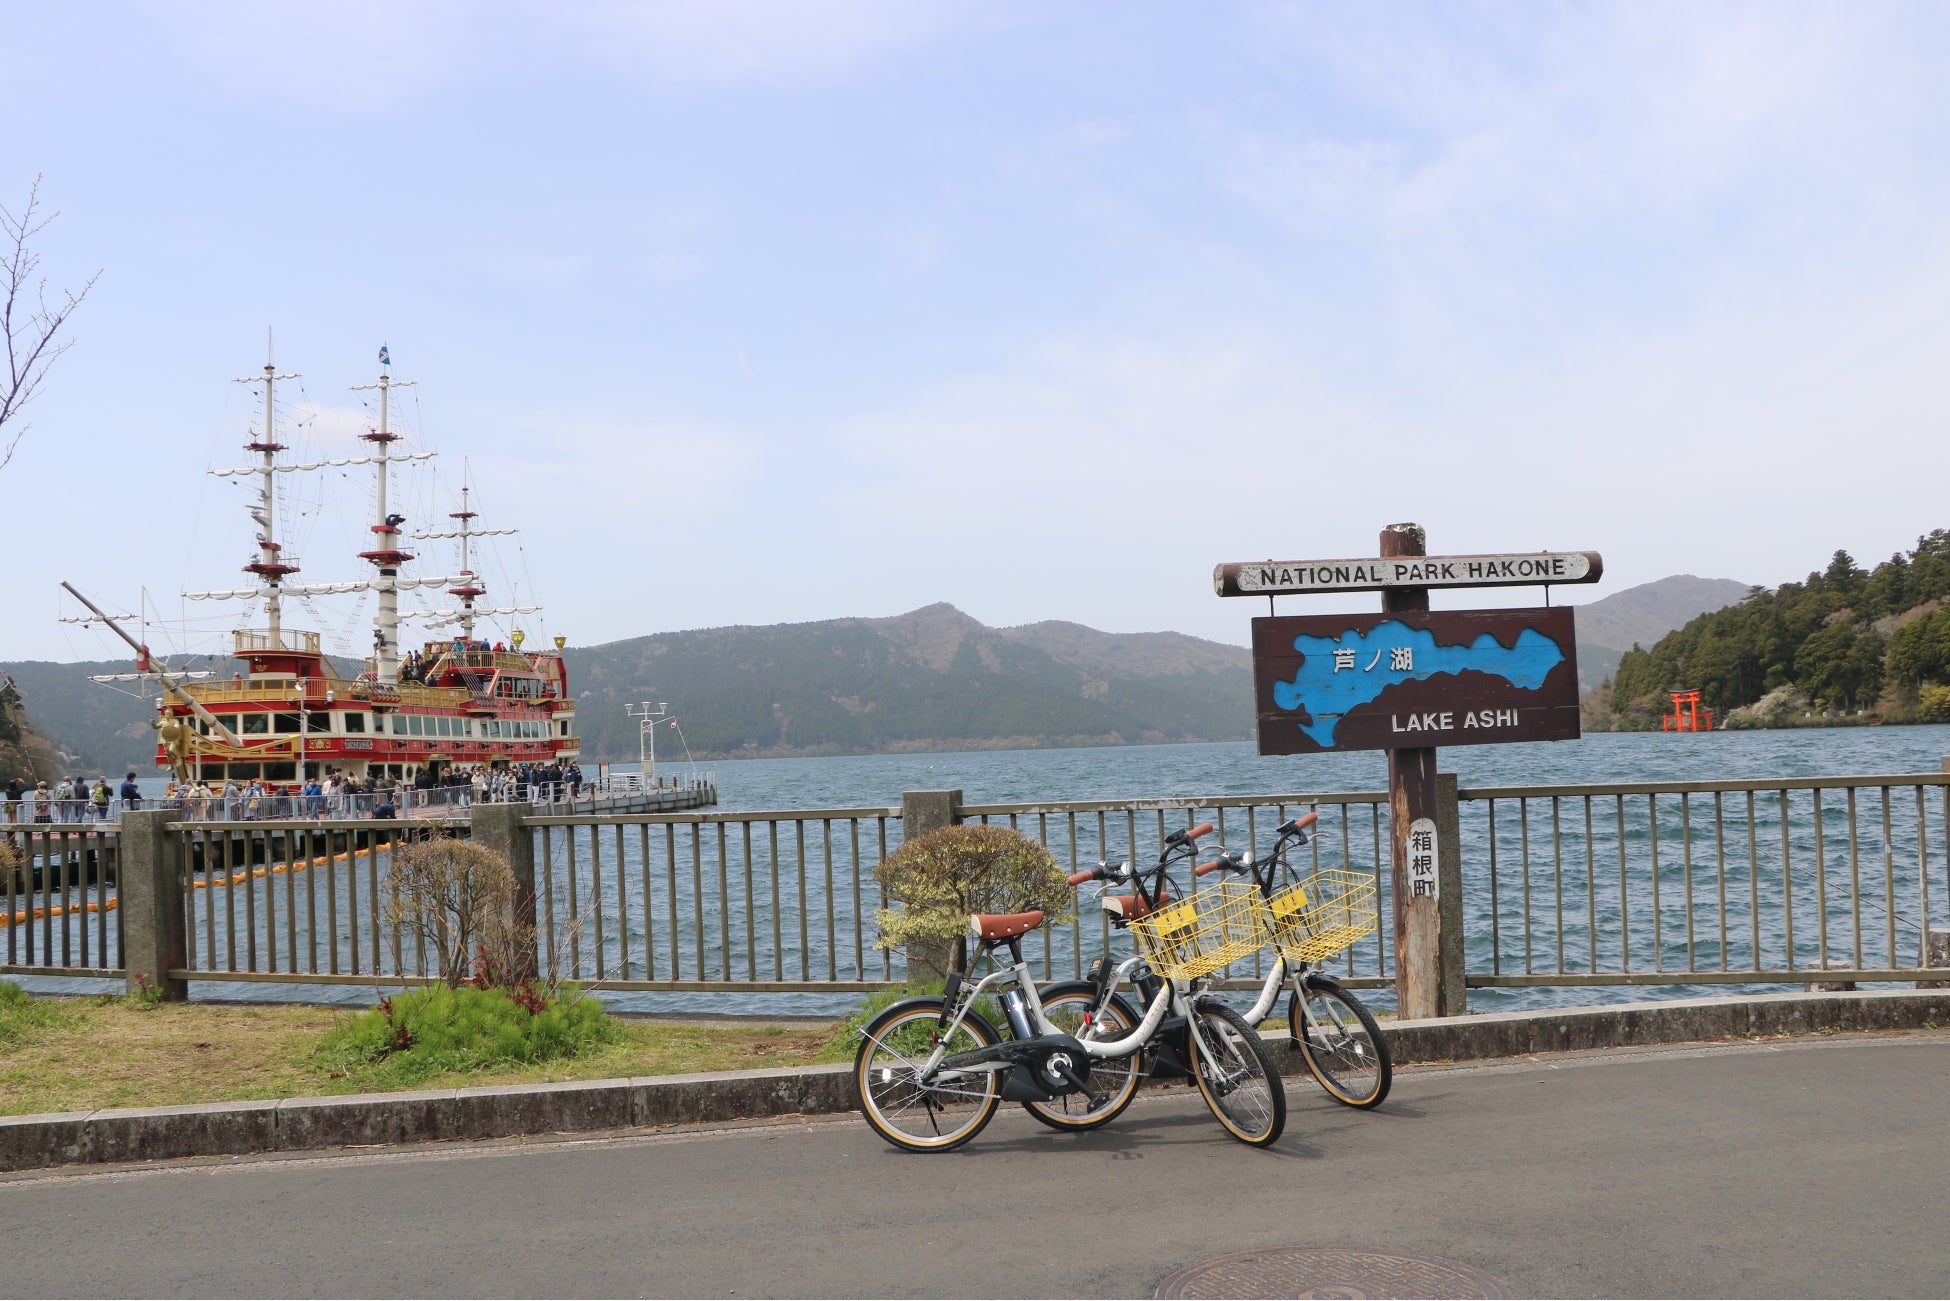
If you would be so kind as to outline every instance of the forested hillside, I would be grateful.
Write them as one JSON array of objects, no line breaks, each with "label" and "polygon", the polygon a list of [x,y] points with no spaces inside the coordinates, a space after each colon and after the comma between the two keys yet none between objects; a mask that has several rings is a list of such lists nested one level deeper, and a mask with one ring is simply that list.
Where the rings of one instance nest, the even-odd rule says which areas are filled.
[{"label": "forested hillside", "polygon": [[1865,571],[1844,551],[1837,551],[1826,569],[1772,591],[1756,587],[1741,603],[1696,618],[1647,649],[1635,647],[1621,658],[1616,677],[1592,722],[1621,730],[1657,728],[1671,689],[1697,688],[1727,726],[1765,726],[1873,715],[1892,721],[1950,721],[1950,530],[1937,530],[1918,540],[1917,547]]},{"label": "forested hillside", "polygon": [[897,617],[666,633],[566,653],[586,758],[629,759],[637,754],[637,725],[623,713],[626,702],[668,700],[697,756],[869,753],[880,751],[1105,744],[1242,738],[1252,735],[1250,652],[1178,634],[1107,634],[1073,624],[1047,623],[1012,629],[992,629],[945,604]]},{"label": "forested hillside", "polygon": [[36,733],[23,708],[19,691],[11,678],[0,671],[0,783],[17,776],[28,781],[46,779],[51,782],[63,774],[52,745]]}]

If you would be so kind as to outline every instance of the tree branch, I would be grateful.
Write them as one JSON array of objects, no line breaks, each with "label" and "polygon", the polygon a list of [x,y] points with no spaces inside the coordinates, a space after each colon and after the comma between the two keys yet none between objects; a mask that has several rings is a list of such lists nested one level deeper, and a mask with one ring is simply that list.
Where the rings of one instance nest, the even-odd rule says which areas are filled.
[{"label": "tree branch", "polygon": [[[4,301],[0,301],[0,329],[6,356],[5,376],[0,376],[0,468],[7,466],[30,425],[18,422],[19,413],[36,397],[49,368],[72,345],[73,339],[56,340],[71,314],[87,297],[101,276],[99,270],[78,293],[64,291],[60,305],[49,308],[46,280],[37,276],[40,261],[31,244],[60,214],[40,215],[39,192],[42,177],[36,176],[19,217],[0,206],[0,240],[5,243]],[[33,303],[30,309],[26,301],[31,291]]]}]

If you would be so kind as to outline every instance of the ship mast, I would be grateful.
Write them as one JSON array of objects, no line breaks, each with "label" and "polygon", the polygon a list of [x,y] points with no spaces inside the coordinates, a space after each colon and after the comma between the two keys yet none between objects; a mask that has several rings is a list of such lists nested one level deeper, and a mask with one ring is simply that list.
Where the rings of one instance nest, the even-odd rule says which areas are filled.
[{"label": "ship mast", "polygon": [[516,529],[475,529],[470,522],[479,515],[469,508],[470,487],[463,483],[461,509],[448,515],[458,522],[458,529],[448,531],[414,533],[416,539],[459,539],[459,585],[447,590],[449,594],[460,598],[461,606],[456,610],[435,612],[429,619],[429,625],[458,621],[463,639],[472,642],[477,616],[536,612],[540,607],[506,607],[475,609],[474,599],[485,594],[480,577],[471,567],[471,540],[482,537],[515,535]]},{"label": "ship mast", "polygon": [[384,685],[397,685],[399,664],[397,578],[399,566],[415,558],[399,549],[398,527],[405,517],[388,512],[389,445],[400,437],[389,430],[389,394],[392,387],[409,387],[415,382],[391,380],[389,351],[382,347],[380,355],[382,371],[375,386],[355,386],[353,391],[370,391],[376,388],[379,394],[379,426],[360,438],[375,445],[376,521],[372,527],[377,544],[374,550],[358,553],[377,568],[379,600],[376,619],[375,660],[377,680]]},{"label": "ship mast", "polygon": [[468,641],[473,641],[475,616],[473,601],[485,592],[471,568],[469,543],[473,535],[470,523],[476,513],[468,509],[469,486],[462,484],[462,510],[450,514],[449,518],[459,521],[458,534],[460,553],[459,572],[469,580],[456,588],[449,589],[449,594],[460,598],[462,603],[460,620],[461,634]]},{"label": "ship mast", "polygon": [[285,448],[274,437],[274,391],[277,380],[300,378],[295,374],[278,374],[273,363],[267,361],[262,375],[237,379],[232,382],[264,385],[264,425],[254,441],[245,445],[246,449],[261,454],[261,464],[253,469],[261,479],[259,503],[249,512],[259,527],[257,561],[243,567],[245,572],[257,575],[263,581],[270,644],[272,648],[281,648],[281,583],[286,576],[298,571],[298,566],[285,561],[281,554],[281,544],[276,541],[274,476],[277,472],[276,454]]}]

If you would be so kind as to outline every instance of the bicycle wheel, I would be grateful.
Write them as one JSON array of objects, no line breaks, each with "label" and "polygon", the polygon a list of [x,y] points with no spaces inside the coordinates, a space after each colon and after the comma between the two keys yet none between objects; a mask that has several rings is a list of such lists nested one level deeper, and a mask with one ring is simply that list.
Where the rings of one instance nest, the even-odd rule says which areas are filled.
[{"label": "bicycle wheel", "polygon": [[[1085,1131],[1108,1123],[1132,1103],[1142,1078],[1141,1052],[1116,1059],[1092,1059],[1084,1078],[1091,1094],[1107,1095],[1105,1104],[1092,1110],[1087,1095],[1073,1092],[1048,1101],[1034,1101],[1021,1104],[1034,1118],[1053,1128],[1065,1131]],[[1072,982],[1051,987],[1040,995],[1047,1018],[1062,1032],[1082,1040],[1089,1037],[1082,1019],[1094,1003],[1094,988],[1086,982]],[[1118,1039],[1132,1032],[1139,1020],[1122,997],[1114,995],[1094,1021],[1097,1039]]]},{"label": "bicycle wheel", "polygon": [[[891,1144],[908,1151],[947,1151],[972,1139],[992,1118],[1000,1101],[1000,1083],[995,1072],[970,1072],[923,1084],[917,1074],[934,1051],[937,1040],[942,999],[908,1000],[888,1008],[867,1025],[855,1062],[855,1078],[862,1115],[873,1129]],[[950,1054],[990,1046],[1000,1041],[995,1029],[972,1012],[943,1041]]]},{"label": "bicycle wheel", "polygon": [[1285,1126],[1286,1102],[1282,1079],[1264,1043],[1238,1012],[1215,1000],[1203,1000],[1198,1004],[1189,1031],[1194,1081],[1214,1115],[1232,1136],[1252,1146],[1266,1146],[1276,1141]]},{"label": "bicycle wheel", "polygon": [[1371,1108],[1386,1098],[1392,1083],[1392,1065],[1386,1039],[1371,1013],[1358,999],[1329,977],[1310,973],[1303,978],[1302,995],[1289,998],[1289,1024],[1293,1042],[1314,1078],[1333,1099],[1350,1107]]}]

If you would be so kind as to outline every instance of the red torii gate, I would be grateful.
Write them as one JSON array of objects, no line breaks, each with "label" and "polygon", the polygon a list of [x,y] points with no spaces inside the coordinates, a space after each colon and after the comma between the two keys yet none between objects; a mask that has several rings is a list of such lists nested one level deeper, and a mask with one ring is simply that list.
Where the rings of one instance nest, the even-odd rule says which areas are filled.
[{"label": "red torii gate", "polygon": [[1713,712],[1700,704],[1701,691],[1697,689],[1670,690],[1673,703],[1673,712],[1662,716],[1662,731],[1704,731],[1713,729]]}]

